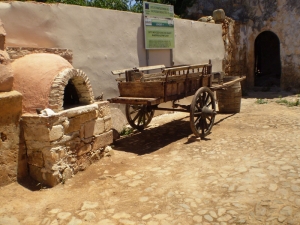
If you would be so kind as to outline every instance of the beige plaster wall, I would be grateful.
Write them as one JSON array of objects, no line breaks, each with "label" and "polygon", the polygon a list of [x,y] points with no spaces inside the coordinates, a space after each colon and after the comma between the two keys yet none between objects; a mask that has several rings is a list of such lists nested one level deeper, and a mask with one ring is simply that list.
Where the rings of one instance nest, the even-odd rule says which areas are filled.
[{"label": "beige plaster wall", "polygon": [[222,25],[204,23],[186,20],[175,19],[175,48],[172,54],[170,50],[155,50],[149,51],[148,58],[144,46],[144,36],[142,14],[68,5],[60,4],[55,4],[51,5],[29,2],[0,2],[0,17],[3,23],[7,33],[6,40],[6,46],[40,47],[49,48],[66,48],[73,51],[73,64],[74,68],[83,70],[88,76],[91,82],[96,97],[104,92],[104,99],[115,97],[119,94],[115,78],[111,73],[112,70],[141,66],[151,65],[158,64],[165,64],[170,67],[173,58],[174,64],[200,63],[207,62],[211,58],[213,63],[213,71],[220,71],[222,68],[222,60],[224,56],[224,47],[222,39]]}]

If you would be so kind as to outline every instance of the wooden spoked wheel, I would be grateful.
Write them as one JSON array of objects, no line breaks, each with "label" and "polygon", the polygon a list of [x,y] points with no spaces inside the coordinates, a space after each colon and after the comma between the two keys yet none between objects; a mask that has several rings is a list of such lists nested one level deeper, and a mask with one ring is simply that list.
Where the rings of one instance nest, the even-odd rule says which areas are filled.
[{"label": "wooden spoked wheel", "polygon": [[214,121],[216,113],[216,107],[214,95],[212,91],[209,88],[205,87],[200,87],[202,88],[198,89],[194,96],[191,104],[190,113],[190,126],[192,130],[193,133],[198,137],[204,138],[205,136],[209,134],[214,124]]},{"label": "wooden spoked wheel", "polygon": [[129,124],[135,129],[139,130],[143,130],[151,121],[153,117],[155,109],[154,111],[150,106],[144,105],[134,105],[126,104],[126,117]]}]

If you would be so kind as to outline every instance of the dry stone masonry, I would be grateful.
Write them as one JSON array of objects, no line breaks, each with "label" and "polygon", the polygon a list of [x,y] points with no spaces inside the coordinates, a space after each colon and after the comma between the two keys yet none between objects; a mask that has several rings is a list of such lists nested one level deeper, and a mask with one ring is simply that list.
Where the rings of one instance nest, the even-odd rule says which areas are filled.
[{"label": "dry stone masonry", "polygon": [[56,113],[50,116],[38,115],[24,115],[22,118],[22,126],[24,130],[24,136],[26,141],[29,171],[30,175],[39,182],[50,186],[54,186],[63,181],[71,177],[79,171],[83,170],[93,162],[108,154],[110,150],[109,146],[113,140],[113,134],[111,128],[111,117],[109,103],[105,101],[99,102],[85,106],[73,108]]},{"label": "dry stone masonry", "polygon": [[9,55],[11,59],[17,59],[29,54],[38,53],[49,53],[59,55],[64,58],[72,64],[73,58],[73,54],[72,50],[68,49],[54,48],[42,48],[24,47],[6,47],[6,50]]}]

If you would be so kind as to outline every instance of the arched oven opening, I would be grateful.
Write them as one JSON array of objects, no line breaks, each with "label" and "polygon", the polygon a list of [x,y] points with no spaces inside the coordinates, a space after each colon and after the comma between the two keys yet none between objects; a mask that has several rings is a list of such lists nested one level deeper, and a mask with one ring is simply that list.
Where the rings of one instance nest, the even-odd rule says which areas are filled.
[{"label": "arched oven opening", "polygon": [[69,69],[69,68],[60,72],[56,77],[53,82],[50,93],[49,98],[49,104],[50,108],[57,112],[63,110],[79,106],[88,105],[94,103],[94,97],[91,85],[89,80],[87,76],[83,71],[74,69]]},{"label": "arched oven opening", "polygon": [[79,98],[75,85],[73,83],[72,79],[68,81],[68,83],[65,88],[64,91],[63,108],[66,109],[78,106],[79,104]]}]

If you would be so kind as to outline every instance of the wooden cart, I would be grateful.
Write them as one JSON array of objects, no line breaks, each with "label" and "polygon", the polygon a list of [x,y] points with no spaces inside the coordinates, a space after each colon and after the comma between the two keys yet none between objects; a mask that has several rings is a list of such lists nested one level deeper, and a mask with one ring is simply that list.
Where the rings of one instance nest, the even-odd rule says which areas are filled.
[{"label": "wooden cart", "polygon": [[[155,110],[188,112],[190,115],[190,126],[193,133],[198,137],[204,138],[211,130],[213,126],[216,113],[216,103],[212,89],[212,81],[214,78],[214,73],[212,73],[212,65],[210,61],[206,64],[188,65],[176,66],[167,68],[163,65],[152,66],[112,71],[112,75],[120,75],[117,79],[120,96],[112,99],[108,99],[108,102],[126,104],[126,116],[129,124],[135,129],[142,130],[151,122]],[[194,95],[191,104],[187,105],[176,104],[177,101],[183,98]],[[173,101],[172,108],[163,108],[157,106],[161,103],[168,102]],[[160,71],[152,73],[145,73],[153,70]],[[218,88],[223,88],[220,84]]]}]

